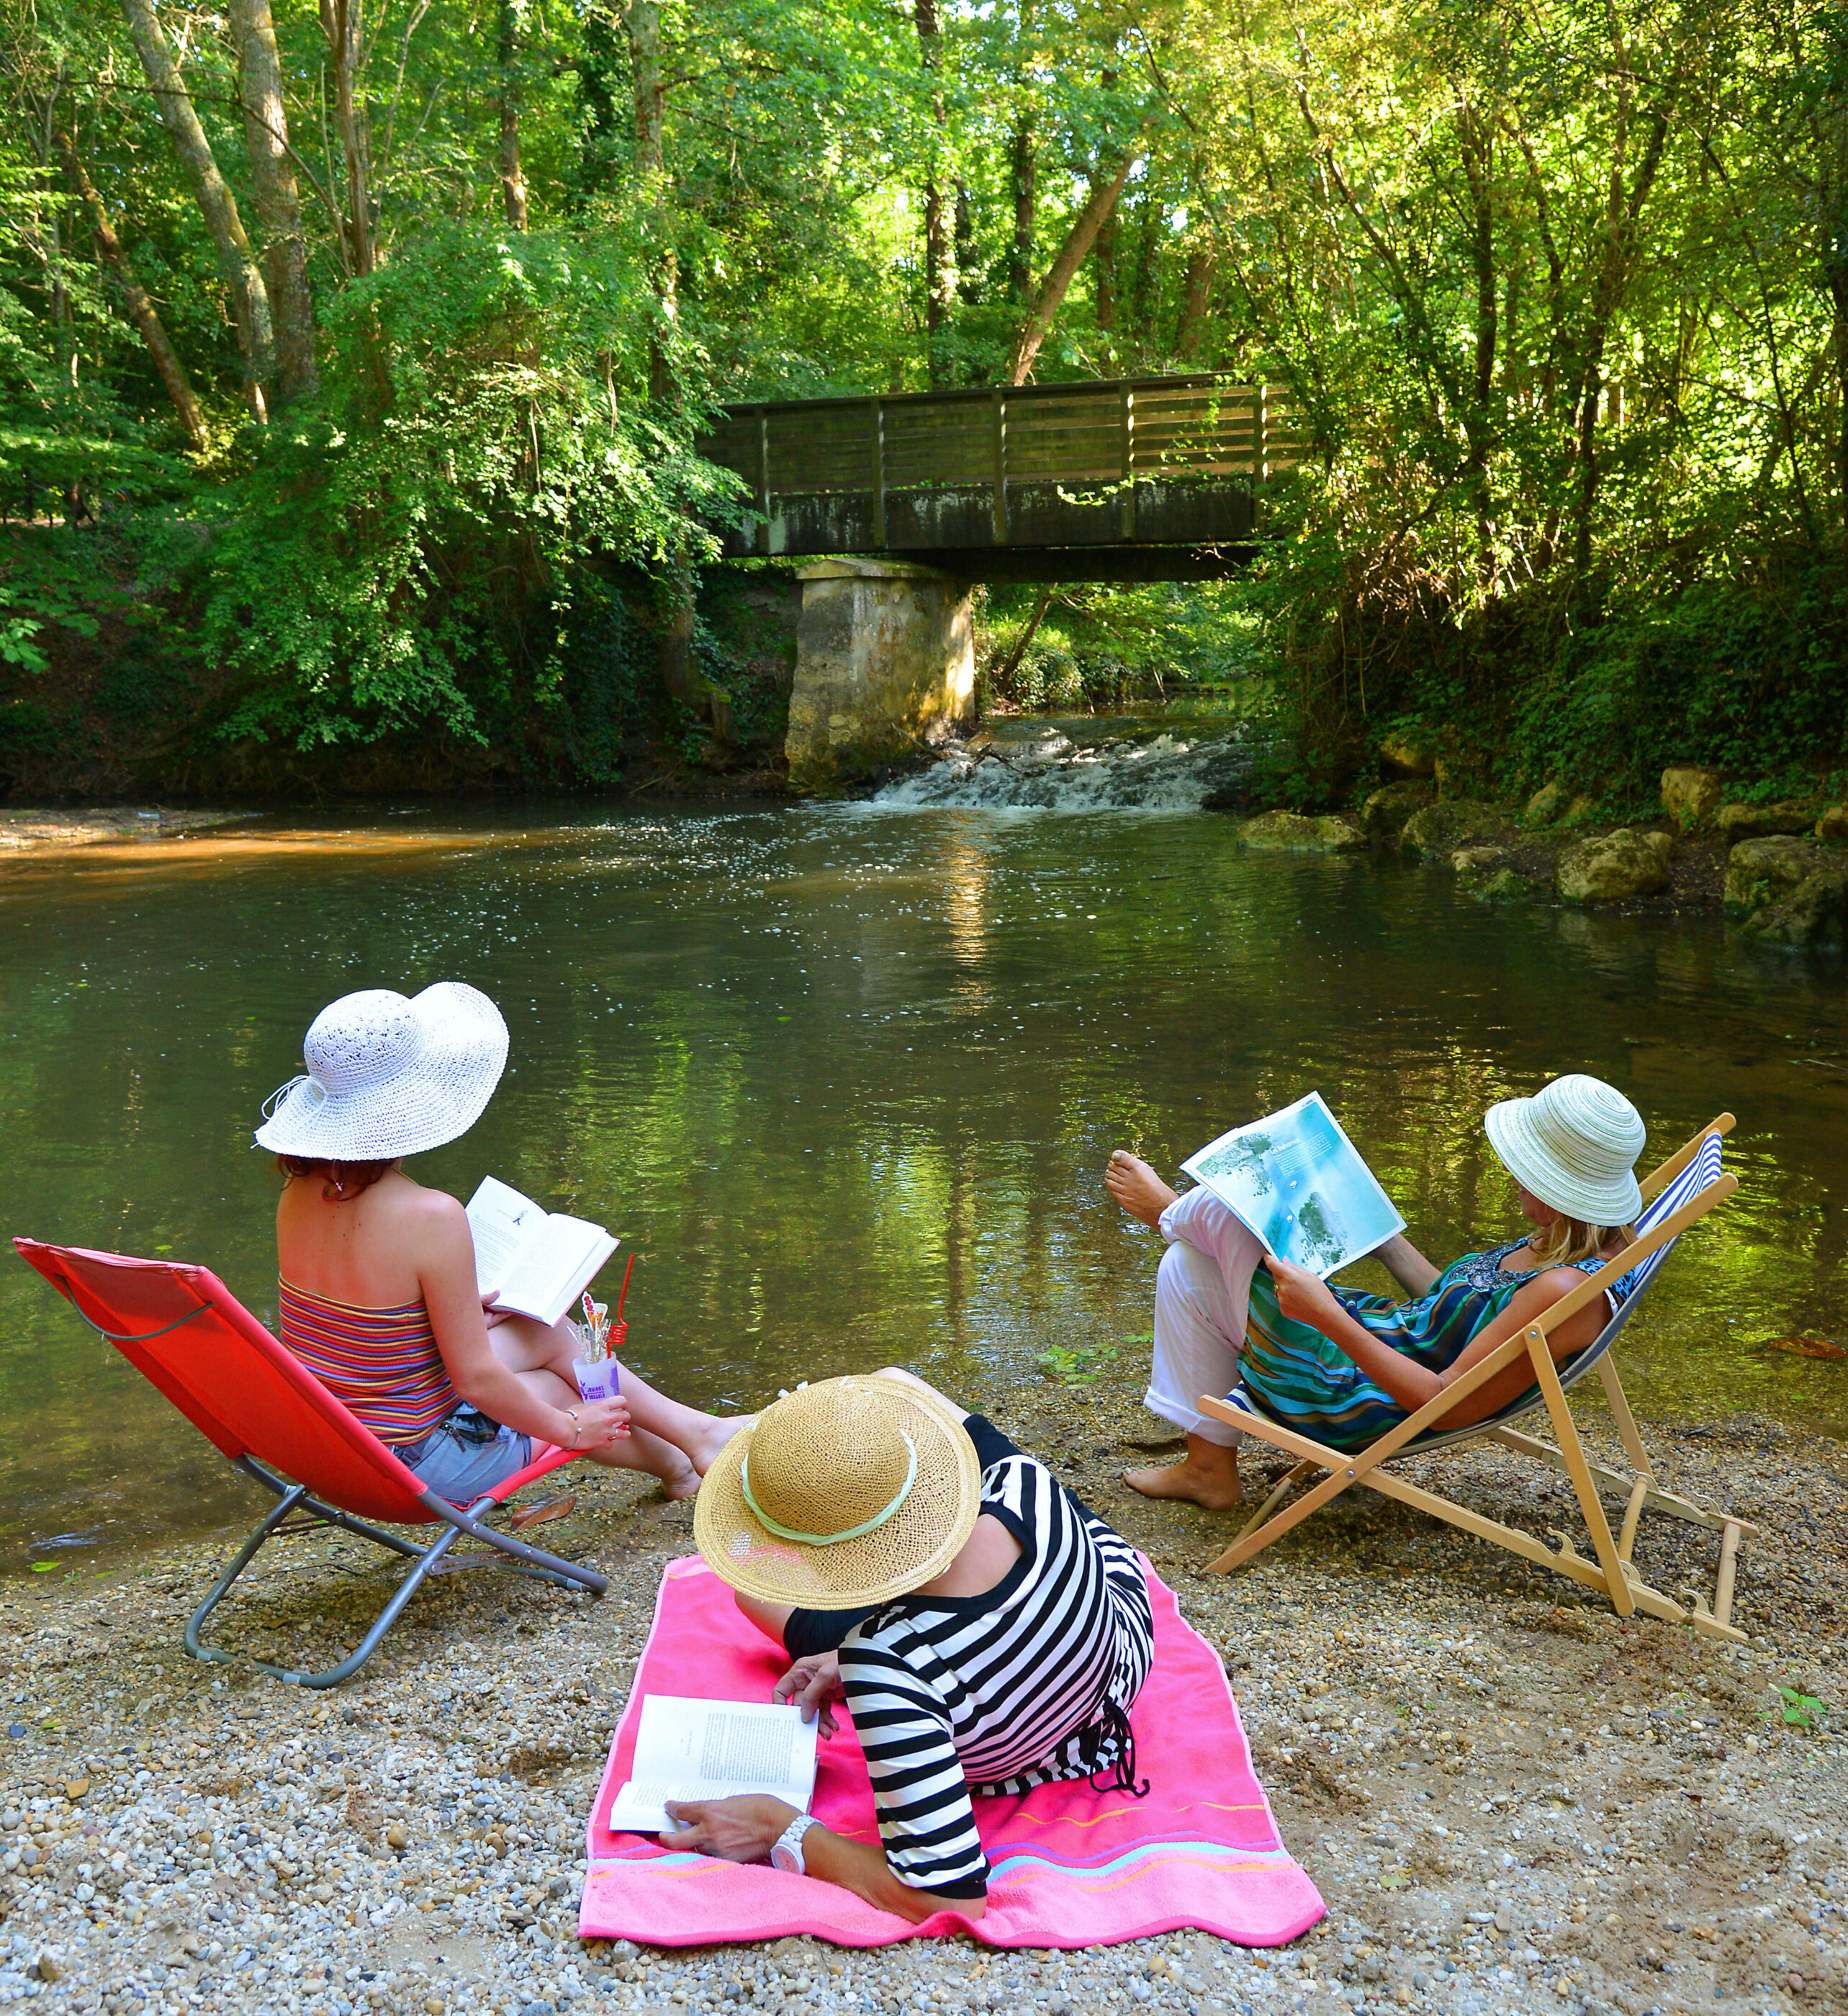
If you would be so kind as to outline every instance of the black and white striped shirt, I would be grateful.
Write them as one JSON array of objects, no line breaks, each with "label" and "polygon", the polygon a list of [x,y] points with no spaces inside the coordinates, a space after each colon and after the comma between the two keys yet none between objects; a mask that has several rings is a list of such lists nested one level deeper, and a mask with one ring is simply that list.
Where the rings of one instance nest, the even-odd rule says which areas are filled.
[{"label": "black and white striped shirt", "polygon": [[883,1843],[892,1870],[906,1884],[958,1899],[984,1895],[989,1867],[975,1823],[970,1788],[1015,1794],[1040,1783],[1088,1776],[1120,1762],[1116,1731],[1098,1723],[1108,1703],[1126,1711],[1146,1678],[1152,1653],[1152,1622],[1146,1584],[1132,1546],[979,1416],[968,1424],[983,1461],[982,1510],[1001,1520],[1021,1546],[1021,1558],[993,1589],[971,1598],[907,1597],[882,1608],[850,1631],[840,1645],[840,1672],[868,1766]]}]

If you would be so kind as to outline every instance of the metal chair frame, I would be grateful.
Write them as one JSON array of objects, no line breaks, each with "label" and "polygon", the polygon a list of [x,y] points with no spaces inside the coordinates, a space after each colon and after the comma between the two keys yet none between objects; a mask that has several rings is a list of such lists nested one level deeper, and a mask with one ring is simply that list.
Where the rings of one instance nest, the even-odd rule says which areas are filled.
[{"label": "metal chair frame", "polygon": [[[608,1587],[606,1576],[501,1532],[487,1522],[491,1514],[523,1487],[577,1459],[573,1452],[544,1447],[524,1468],[463,1507],[428,1489],[207,1270],[174,1263],[144,1262],[15,1240],[22,1256],[57,1288],[87,1327],[114,1346],[243,1474],[277,1499],[189,1618],[184,1633],[186,1651],[200,1661],[251,1666],[287,1683],[319,1690],[337,1686],[361,1669],[429,1575],[442,1571],[449,1549],[462,1536],[482,1543],[503,1557],[494,1564],[557,1585],[602,1595]],[[265,1545],[275,1538],[333,1525],[412,1562],[354,1651],[337,1665],[321,1672],[306,1672],[208,1645],[201,1635],[207,1621]],[[295,1398],[329,1426],[379,1474],[372,1481],[403,1503],[406,1520],[440,1524],[445,1530],[423,1547],[333,1503],[334,1493],[275,1474],[291,1467],[273,1447],[260,1462],[243,1439],[184,1378],[184,1368],[148,1351],[147,1347],[210,1312],[239,1345],[283,1375]],[[110,1329],[82,1307],[75,1291],[84,1262],[132,1271],[143,1281],[153,1276],[189,1295],[193,1305],[173,1319],[138,1334]],[[85,1292],[102,1305],[95,1284],[84,1280]]]}]

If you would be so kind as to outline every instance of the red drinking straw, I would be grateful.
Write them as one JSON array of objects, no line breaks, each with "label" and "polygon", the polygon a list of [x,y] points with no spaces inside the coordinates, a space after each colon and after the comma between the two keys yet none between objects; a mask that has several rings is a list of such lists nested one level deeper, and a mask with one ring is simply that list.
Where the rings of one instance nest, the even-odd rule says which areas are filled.
[{"label": "red drinking straw", "polygon": [[612,1329],[612,1356],[617,1355],[626,1341],[626,1323],[623,1320],[622,1310],[635,1257],[633,1250],[629,1255]]}]

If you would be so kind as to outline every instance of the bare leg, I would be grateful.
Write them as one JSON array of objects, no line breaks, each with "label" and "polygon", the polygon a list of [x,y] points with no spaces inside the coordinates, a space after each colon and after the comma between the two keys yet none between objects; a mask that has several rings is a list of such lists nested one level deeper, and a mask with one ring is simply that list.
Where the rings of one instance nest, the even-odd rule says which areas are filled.
[{"label": "bare leg", "polygon": [[725,1443],[756,1417],[746,1415],[720,1417],[674,1401],[648,1384],[626,1363],[619,1367],[620,1388],[635,1427],[663,1440],[683,1452],[698,1475],[703,1476]]},{"label": "bare leg", "polygon": [[1235,1448],[1217,1444],[1192,1433],[1187,1435],[1187,1456],[1179,1465],[1152,1466],[1124,1472],[1124,1482],[1145,1496],[1187,1500],[1213,1510],[1225,1510],[1243,1502]]},{"label": "bare leg", "polygon": [[1127,1214],[1152,1227],[1156,1226],[1166,1206],[1175,1201],[1177,1193],[1159,1178],[1149,1164],[1127,1150],[1114,1150],[1105,1172],[1105,1185],[1109,1193]]},{"label": "bare leg", "polygon": [[[672,1410],[677,1427],[703,1422],[724,1427],[711,1417],[665,1400],[643,1382],[635,1381],[647,1399],[639,1411],[630,1394],[631,1376],[626,1367],[620,1369],[624,1397],[630,1404],[631,1431],[607,1448],[584,1453],[587,1458],[606,1467],[639,1469],[659,1478],[669,1499],[688,1498],[696,1494],[703,1468],[676,1437],[660,1433],[657,1410]],[[489,1340],[498,1358],[539,1398],[554,1407],[570,1406],[580,1400],[571,1364],[578,1347],[575,1334],[563,1323],[548,1327],[530,1319],[516,1316],[494,1327]]]}]

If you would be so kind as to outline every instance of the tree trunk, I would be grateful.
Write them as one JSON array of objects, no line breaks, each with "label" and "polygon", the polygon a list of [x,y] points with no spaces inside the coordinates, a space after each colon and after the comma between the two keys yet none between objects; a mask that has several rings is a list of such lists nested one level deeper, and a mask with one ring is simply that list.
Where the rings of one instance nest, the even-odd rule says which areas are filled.
[{"label": "tree trunk", "polygon": [[[653,189],[658,201],[664,167],[663,119],[667,85],[662,67],[659,0],[632,0],[623,17],[629,45],[634,106],[634,159],[638,177]],[[678,313],[678,258],[671,238],[667,238],[656,268],[654,283],[659,309],[658,324],[650,340],[650,397],[665,405],[675,397],[669,337]]]},{"label": "tree trunk", "polygon": [[624,17],[630,46],[635,111],[635,161],[638,175],[646,178],[660,175],[663,167],[663,117],[666,88],[661,70],[659,5],[656,0],[632,0]]},{"label": "tree trunk", "polygon": [[[933,386],[949,382],[949,360],[940,355],[936,339],[948,322],[955,291],[955,273],[948,245],[944,192],[934,161],[924,186],[926,314],[929,378]],[[921,65],[927,77],[935,77],[940,70],[942,58],[941,33],[937,0],[914,0],[915,28],[920,46]],[[940,88],[933,92],[931,110],[940,136],[947,125],[947,109]]]},{"label": "tree trunk", "polygon": [[344,222],[349,266],[354,276],[363,277],[373,271],[376,256],[371,227],[369,149],[356,94],[364,54],[361,18],[362,0],[320,0],[320,21],[333,64],[336,118],[347,175],[347,207]]},{"label": "tree trunk", "polygon": [[[663,248],[653,275],[659,318],[650,341],[650,392],[658,405],[671,409],[679,398],[669,340],[678,307],[678,261],[661,186],[664,174],[663,124],[667,84],[663,70],[659,0],[631,0],[623,18],[629,45],[635,113],[634,156],[637,175],[653,190],[661,214]],[[673,699],[691,707],[710,703],[711,689],[695,664],[693,647],[696,625],[693,567],[686,547],[682,544],[669,557],[662,584],[664,607],[659,659],[663,687]]]},{"label": "tree trunk", "polygon": [[1017,386],[1026,382],[1034,363],[1082,261],[1094,244],[1100,226],[1113,210],[1138,157],[1133,151],[1127,154],[1109,183],[1094,184],[1088,202],[1075,221],[1023,322],[1008,366],[1007,383]]},{"label": "tree trunk", "polygon": [[[1114,202],[1100,220],[1095,236],[1092,255],[1095,270],[1095,322],[1100,332],[1113,333],[1117,321],[1119,214]],[[1093,171],[1089,179],[1094,202],[1103,178],[1101,169]]]},{"label": "tree trunk", "polygon": [[1033,282],[1036,216],[1037,128],[1034,110],[1030,104],[1023,108],[1014,132],[1012,153],[1012,183],[1014,224],[1010,265],[1010,286],[1016,304],[1023,310],[1029,305]]},{"label": "tree trunk", "polygon": [[289,153],[280,63],[270,0],[232,0],[231,12],[238,45],[240,97],[257,211],[265,241],[262,254],[273,320],[278,391],[283,402],[314,395],[318,390],[312,304],[297,182]]},{"label": "tree trunk", "polygon": [[528,229],[528,201],[521,165],[519,128],[520,95],[516,67],[519,39],[518,0],[500,0],[498,46],[499,135],[498,171],[504,211],[510,228],[523,232]]},{"label": "tree trunk", "polygon": [[1137,251],[1128,305],[1130,328],[1134,347],[1145,355],[1158,348],[1159,304],[1156,283],[1157,258],[1167,214],[1165,204],[1159,199],[1152,186],[1145,185],[1137,236]]},{"label": "tree trunk", "polygon": [[1838,491],[1842,527],[1840,556],[1844,594],[1844,614],[1848,616],[1848,115],[1838,99],[1820,136],[1830,143],[1816,187],[1815,212],[1822,251],[1821,281],[1832,310],[1828,362],[1835,380],[1833,403],[1834,439],[1830,446]]},{"label": "tree trunk", "polygon": [[1203,334],[1210,303],[1216,264],[1214,250],[1210,243],[1195,246],[1189,253],[1184,282],[1183,297],[1175,344],[1177,358],[1185,362],[1194,358]]},{"label": "tree trunk", "polygon": [[979,272],[974,230],[973,204],[966,183],[960,176],[955,180],[955,256],[958,297],[966,304],[980,304],[984,290]]},{"label": "tree trunk", "polygon": [[221,173],[185,85],[178,72],[150,0],[120,0],[127,25],[161,117],[192,190],[229,288],[246,373],[246,398],[257,419],[265,416],[265,387],[273,369],[273,342],[268,289],[231,192]]},{"label": "tree trunk", "polygon": [[1016,304],[1024,311],[1030,304],[1034,268],[1037,133],[1036,112],[1026,67],[1034,22],[1033,0],[1020,0],[1018,15],[1022,53],[1019,74],[1019,102],[1011,150],[1013,210],[1013,229],[1009,275],[1010,290]]},{"label": "tree trunk", "polygon": [[1055,586],[1048,585],[1043,589],[1024,626],[1005,660],[988,675],[991,686],[1005,695],[1056,592]]},{"label": "tree trunk", "polygon": [[69,135],[58,128],[53,139],[71,187],[85,207],[102,260],[120,286],[127,315],[141,335],[160,380],[175,409],[193,450],[203,451],[208,444],[205,427],[196,395],[150,299],[134,278],[99,194],[92,182]]},{"label": "tree trunk", "polygon": [[1486,589],[1494,577],[1493,496],[1489,473],[1492,430],[1489,405],[1493,387],[1497,337],[1498,304],[1494,258],[1494,120],[1487,118],[1460,92],[1458,103],[1458,153],[1469,189],[1470,251],[1475,285],[1475,342],[1471,412],[1465,416],[1470,481],[1476,502],[1479,575]]},{"label": "tree trunk", "polygon": [[1832,445],[1843,525],[1842,563],[1845,589],[1848,589],[1848,232],[1835,239],[1825,270],[1825,283],[1832,307],[1831,349],[1835,379],[1835,438]]}]

